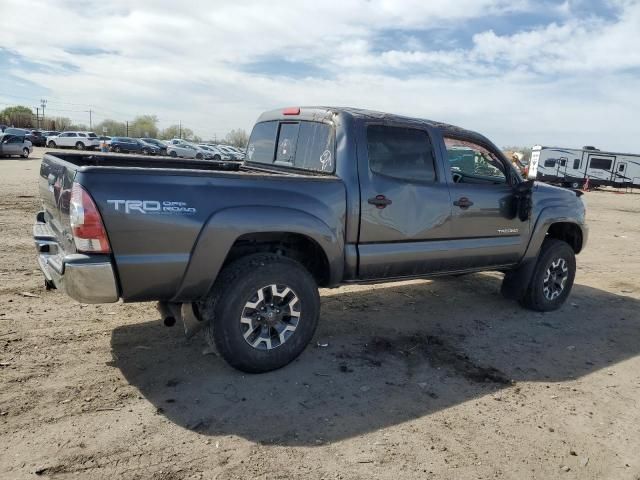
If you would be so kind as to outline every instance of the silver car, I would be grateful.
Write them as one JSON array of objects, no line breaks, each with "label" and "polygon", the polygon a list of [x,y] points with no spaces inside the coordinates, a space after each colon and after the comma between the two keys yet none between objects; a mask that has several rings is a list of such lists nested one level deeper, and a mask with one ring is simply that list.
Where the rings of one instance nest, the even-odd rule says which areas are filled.
[{"label": "silver car", "polygon": [[23,136],[22,135],[6,134],[0,135],[0,157],[11,156],[19,156],[27,159],[33,150],[32,143]]},{"label": "silver car", "polygon": [[169,145],[167,149],[168,155],[172,157],[177,157],[194,159],[213,159],[214,153],[191,144],[184,143],[182,144],[177,144]]}]

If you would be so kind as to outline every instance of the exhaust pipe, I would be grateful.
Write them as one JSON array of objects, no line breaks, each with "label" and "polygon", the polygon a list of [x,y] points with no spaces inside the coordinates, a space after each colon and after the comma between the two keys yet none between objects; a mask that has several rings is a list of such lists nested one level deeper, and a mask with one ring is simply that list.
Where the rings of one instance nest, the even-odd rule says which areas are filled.
[{"label": "exhaust pipe", "polygon": [[178,320],[182,321],[184,329],[185,336],[189,338],[199,331],[205,324],[202,320],[197,307],[195,303],[190,302],[186,303],[159,302],[157,308],[165,326],[170,327],[174,326]]}]

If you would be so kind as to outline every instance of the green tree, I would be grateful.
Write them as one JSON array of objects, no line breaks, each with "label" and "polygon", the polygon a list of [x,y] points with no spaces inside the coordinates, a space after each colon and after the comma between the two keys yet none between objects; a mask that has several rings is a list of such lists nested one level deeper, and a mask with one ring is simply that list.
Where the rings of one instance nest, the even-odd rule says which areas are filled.
[{"label": "green tree", "polygon": [[243,129],[233,129],[227,134],[225,138],[225,142],[229,144],[240,148],[244,148],[247,146],[249,139],[247,132]]},{"label": "green tree", "polygon": [[165,140],[169,140],[174,138],[193,139],[194,135],[193,131],[191,129],[184,127],[180,128],[180,125],[172,125],[160,131],[159,138]]},{"label": "green tree", "polygon": [[126,136],[126,126],[124,122],[122,122],[110,119],[106,119],[99,123],[95,127],[95,131],[98,135],[102,135],[104,131],[104,128],[106,128],[106,135],[111,136]]},{"label": "green tree", "polygon": [[129,125],[129,136],[136,137],[147,137],[156,138],[158,135],[158,130],[157,126],[158,120],[157,116],[153,115],[139,115]]},{"label": "green tree", "polygon": [[11,106],[6,108],[0,112],[0,118],[2,122],[17,127],[28,127],[33,125],[35,119],[32,110],[28,107],[17,105],[19,106]]}]

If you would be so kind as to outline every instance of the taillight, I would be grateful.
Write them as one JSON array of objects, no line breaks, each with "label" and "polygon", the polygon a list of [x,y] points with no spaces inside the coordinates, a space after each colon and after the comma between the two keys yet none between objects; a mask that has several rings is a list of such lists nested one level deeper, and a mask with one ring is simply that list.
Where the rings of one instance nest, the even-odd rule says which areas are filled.
[{"label": "taillight", "polygon": [[110,247],[107,235],[99,212],[92,198],[80,184],[74,183],[72,189],[69,209],[70,223],[76,248],[79,252],[92,253],[110,253]]},{"label": "taillight", "polygon": [[284,109],[283,108],[282,114],[285,115],[299,115],[300,113],[300,108],[298,107],[288,107]]}]

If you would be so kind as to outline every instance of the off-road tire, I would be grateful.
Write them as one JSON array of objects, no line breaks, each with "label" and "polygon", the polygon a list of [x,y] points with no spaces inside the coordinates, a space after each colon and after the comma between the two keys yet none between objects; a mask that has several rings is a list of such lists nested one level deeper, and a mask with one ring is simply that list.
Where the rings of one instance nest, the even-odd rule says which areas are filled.
[{"label": "off-road tire", "polygon": [[[576,267],[575,255],[573,250],[570,245],[563,241],[552,238],[547,238],[543,243],[535,268],[528,287],[523,296],[519,301],[521,305],[528,309],[543,312],[556,310],[563,304],[570,293],[575,279]],[[562,290],[556,298],[550,299],[545,295],[544,288],[545,279],[548,269],[561,258],[565,263],[567,268],[567,277]]]},{"label": "off-road tire", "polygon": [[[199,306],[203,320],[208,322],[205,332],[208,343],[232,366],[247,373],[263,373],[283,367],[300,355],[312,338],[318,323],[320,303],[317,285],[311,274],[299,263],[283,256],[272,254],[254,254],[235,261],[223,269],[219,275],[207,299]],[[287,286],[294,291],[300,302],[300,316],[296,329],[283,343],[272,349],[260,350],[250,345],[243,336],[243,327],[240,319],[246,304],[257,290],[271,284]]]}]

